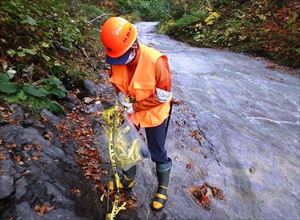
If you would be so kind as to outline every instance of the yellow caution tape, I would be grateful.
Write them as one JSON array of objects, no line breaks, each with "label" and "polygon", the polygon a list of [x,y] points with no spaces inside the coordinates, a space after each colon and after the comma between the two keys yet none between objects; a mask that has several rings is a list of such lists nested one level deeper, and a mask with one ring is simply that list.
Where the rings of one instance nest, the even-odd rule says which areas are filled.
[{"label": "yellow caution tape", "polygon": [[119,201],[120,195],[119,191],[120,185],[120,179],[117,170],[117,166],[123,169],[130,167],[135,164],[142,159],[141,150],[141,143],[138,138],[136,139],[132,137],[130,132],[132,132],[131,127],[125,123],[123,125],[124,119],[123,113],[120,111],[120,106],[114,106],[107,110],[102,113],[103,120],[105,121],[108,126],[103,128],[109,140],[109,155],[111,166],[113,173],[117,189],[117,191],[115,196],[111,213],[107,213],[107,220],[113,220],[121,210],[125,210],[126,202],[119,206]]},{"label": "yellow caution tape", "polygon": [[[120,207],[119,204],[119,196],[120,198],[119,185],[120,181],[119,180],[119,176],[117,171],[116,158],[114,147],[115,143],[115,136],[117,129],[121,123],[123,119],[119,117],[118,106],[115,106],[105,111],[102,116],[105,121],[109,126],[109,129],[104,129],[107,134],[109,138],[109,156],[111,164],[111,166],[115,179],[117,190],[112,206],[112,210],[110,214],[109,212],[106,217],[107,220],[114,220],[119,212],[122,210],[126,210],[126,202],[124,202]],[[109,197],[109,195],[106,196]]]},{"label": "yellow caution tape", "polygon": [[124,120],[123,114],[119,111],[119,106],[118,106],[110,108],[102,113],[102,116],[107,125],[109,125],[109,128],[104,128],[105,133],[109,137],[112,131],[113,119],[115,113],[115,111],[117,115],[116,120],[116,128],[114,132],[115,138],[114,148],[115,160],[118,166],[122,167],[121,168],[126,170],[126,168],[130,167],[135,164],[139,161],[142,160],[141,149],[141,145],[140,140],[136,139],[128,143],[127,138],[126,138],[131,129],[129,125],[126,126],[124,125],[121,126]]}]

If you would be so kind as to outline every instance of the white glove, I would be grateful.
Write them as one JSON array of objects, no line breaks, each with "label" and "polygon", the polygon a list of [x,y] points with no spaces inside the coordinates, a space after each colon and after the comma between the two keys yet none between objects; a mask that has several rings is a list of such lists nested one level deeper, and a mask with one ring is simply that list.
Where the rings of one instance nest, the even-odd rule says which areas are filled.
[{"label": "white glove", "polygon": [[118,97],[118,101],[124,106],[126,110],[125,110],[127,114],[131,114],[134,113],[133,104],[130,102],[126,101],[126,95],[124,93],[120,92],[119,91]]},{"label": "white glove", "polygon": [[131,114],[135,112],[133,108],[133,104],[131,102],[127,108],[126,107],[126,112],[127,114]]},{"label": "white glove", "polygon": [[120,103],[121,104],[125,107],[128,108],[132,103],[126,101],[126,96],[123,92],[119,92],[118,96],[118,100]]}]

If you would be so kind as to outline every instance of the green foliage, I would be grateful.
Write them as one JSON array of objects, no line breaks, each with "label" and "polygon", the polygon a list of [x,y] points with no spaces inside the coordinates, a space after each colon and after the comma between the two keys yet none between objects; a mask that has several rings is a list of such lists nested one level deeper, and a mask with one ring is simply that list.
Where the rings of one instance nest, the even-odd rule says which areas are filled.
[{"label": "green foliage", "polygon": [[34,86],[29,84],[30,85],[24,85],[22,89],[27,93],[30,95],[41,98],[45,98],[49,94],[48,91],[43,88],[37,87]]},{"label": "green foliage", "polygon": [[62,106],[60,104],[53,100],[53,98],[64,98],[67,94],[67,92],[62,85],[61,81],[54,77],[50,77],[46,79],[40,80],[37,85],[31,84],[17,85],[16,83],[9,81],[12,79],[5,73],[0,73],[0,98],[10,103],[17,103],[21,104],[25,107],[32,112],[37,112],[42,109],[45,108],[56,113],[61,113],[64,111]]},{"label": "green foliage", "polygon": [[52,76],[43,81],[43,85],[48,94],[48,95],[52,95],[57,97],[58,98],[62,98],[66,97],[67,93],[67,92],[62,85],[62,82],[57,78]]},{"label": "green foliage", "polygon": [[83,16],[87,18],[89,20],[90,20],[97,17],[98,16],[103,15],[101,14],[105,13],[104,9],[102,8],[100,8],[94,5],[86,3],[83,3],[81,7],[81,11],[80,12],[81,16]]},{"label": "green foliage", "polygon": [[170,15],[173,18],[166,18],[159,26],[159,32],[169,34],[180,40],[182,40],[201,47],[222,47],[231,48],[231,50],[253,52],[265,56],[283,64],[295,67],[300,67],[300,54],[299,50],[300,46],[300,34],[299,30],[300,24],[300,17],[299,13],[295,8],[296,1],[287,1],[283,4],[278,1],[250,1],[240,0],[236,1],[230,0],[197,0],[193,1],[181,0],[172,0],[170,6],[171,10]]},{"label": "green foliage", "polygon": [[37,21],[30,16],[28,15],[24,16],[27,17],[19,23],[24,24],[28,24],[33,26],[37,25]]},{"label": "green foliage", "polygon": [[10,94],[17,93],[19,90],[18,86],[16,84],[12,82],[10,82],[10,78],[11,79],[9,75],[8,74],[0,73],[0,92],[7,94]]},{"label": "green foliage", "polygon": [[[63,34],[60,30],[64,29],[64,33],[73,37],[73,41],[75,42],[78,36],[74,36],[73,32],[77,32],[77,20],[76,22],[72,20],[68,11],[68,7],[67,2],[63,1],[54,0],[42,1],[37,1],[15,0],[17,1],[5,0],[1,8],[2,12],[7,16],[6,24],[15,23],[21,30],[32,32],[39,31],[35,33],[41,35],[40,38],[45,38],[50,41],[52,41],[57,38],[63,38]],[[78,35],[80,33],[75,33]]]},{"label": "green foliage", "polygon": [[120,13],[125,14],[133,14],[135,19],[140,18],[147,21],[154,20],[161,20],[167,17],[170,11],[169,5],[169,1],[165,0],[116,0],[116,4],[117,4],[116,8]]},{"label": "green foliage", "polygon": [[208,3],[211,7],[216,8],[224,7],[225,6],[232,2],[232,0],[209,0]]},{"label": "green foliage", "polygon": [[10,78],[8,74],[0,73],[0,82],[7,82],[11,79]]},{"label": "green foliage", "polygon": [[[77,62],[83,60],[80,56],[83,43],[88,40],[92,32],[93,43],[98,46],[99,28],[96,20],[97,29],[92,27],[87,21],[92,19],[104,13],[106,9],[100,6],[99,2],[92,0],[35,0],[31,1],[27,0],[2,0],[0,4],[0,50],[2,55],[0,64],[0,100],[10,103],[17,103],[22,105],[28,109],[28,111],[38,113],[40,109],[46,108],[54,112],[62,112],[63,109],[56,100],[63,98],[68,94],[61,82],[76,82],[78,86],[87,71],[81,71],[76,74],[72,73],[74,69],[79,69],[87,63]],[[1,62],[5,61],[5,65]]]},{"label": "green foliage", "polygon": [[204,20],[207,16],[207,12],[197,12],[199,13],[194,13],[186,15],[179,19],[175,22],[175,26],[177,26],[177,28],[186,28],[191,25],[194,25],[199,22],[203,22]]},{"label": "green foliage", "polygon": [[297,20],[299,19],[300,15],[300,10],[299,12],[295,11],[292,15],[293,16],[290,16],[286,24],[286,26],[287,28],[292,27],[298,28],[297,27]]},{"label": "green foliage", "polygon": [[11,82],[0,82],[0,91],[7,94],[11,94],[15,93],[19,91],[18,86]]},{"label": "green foliage", "polygon": [[168,31],[166,32],[175,36],[181,36],[187,37],[191,36],[195,34],[197,30],[195,29],[196,25],[203,23],[204,23],[204,21],[207,17],[209,15],[207,11],[202,11],[204,12],[194,12],[190,14],[185,15],[181,18],[175,21],[174,20],[170,20],[165,27],[160,27],[159,30],[163,30]]},{"label": "green foliage", "polygon": [[[87,1],[73,1],[71,6],[69,0],[37,0],[33,1],[25,0],[4,0],[0,5],[0,20],[1,26],[0,39],[5,43],[1,47],[2,51],[7,53],[11,58],[11,62],[20,61],[20,57],[23,62],[29,63],[38,61],[42,63],[54,65],[55,58],[57,54],[56,50],[62,48],[65,50],[75,50],[74,46],[82,43],[82,33],[86,31],[88,27],[86,21],[91,18],[102,14],[103,10],[91,4]],[[15,30],[14,34],[10,33]]]},{"label": "green foliage", "polygon": [[45,107],[49,110],[53,112],[60,113],[64,112],[64,108],[57,102],[55,101],[52,101],[45,103]]}]

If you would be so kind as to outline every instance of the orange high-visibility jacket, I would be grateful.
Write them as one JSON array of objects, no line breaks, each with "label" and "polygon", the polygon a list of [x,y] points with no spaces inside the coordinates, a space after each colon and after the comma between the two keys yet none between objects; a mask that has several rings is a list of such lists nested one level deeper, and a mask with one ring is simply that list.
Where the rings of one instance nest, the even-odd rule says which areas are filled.
[{"label": "orange high-visibility jacket", "polygon": [[[158,58],[164,56],[166,59],[166,56],[159,52],[151,48],[144,45],[140,44],[141,52],[139,60],[136,69],[132,78],[129,83],[128,70],[126,65],[111,65],[111,74],[110,80],[115,86],[125,94],[137,101],[147,98],[155,93],[156,84],[155,77],[155,64]],[[152,127],[160,125],[164,120],[168,117],[170,108],[170,102],[166,102],[159,105],[150,109],[136,112],[133,113],[130,118],[134,123],[135,125],[143,127]]]}]

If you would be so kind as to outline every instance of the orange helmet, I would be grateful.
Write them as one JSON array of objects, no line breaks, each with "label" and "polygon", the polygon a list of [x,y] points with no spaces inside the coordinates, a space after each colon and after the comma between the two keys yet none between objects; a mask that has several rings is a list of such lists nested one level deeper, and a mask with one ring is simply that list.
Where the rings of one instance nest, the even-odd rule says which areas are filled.
[{"label": "orange helmet", "polygon": [[105,49],[107,55],[110,57],[114,58],[122,56],[134,43],[137,38],[137,31],[136,27],[125,19],[120,17],[112,17],[108,19],[107,19],[103,25],[101,31],[101,39]]}]

